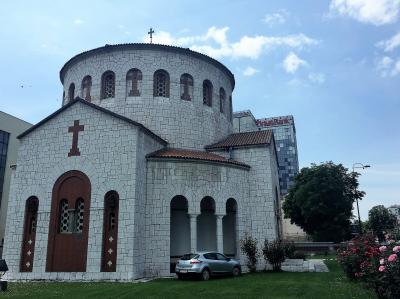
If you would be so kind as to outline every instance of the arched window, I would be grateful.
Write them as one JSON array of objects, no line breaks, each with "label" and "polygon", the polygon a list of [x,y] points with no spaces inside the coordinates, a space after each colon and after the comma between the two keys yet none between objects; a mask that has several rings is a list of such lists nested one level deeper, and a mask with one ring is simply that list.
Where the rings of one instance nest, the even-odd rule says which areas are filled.
[{"label": "arched window", "polygon": [[106,193],[104,200],[103,234],[102,256],[101,265],[101,272],[116,272],[117,251],[118,231],[119,200],[119,194],[115,191],[110,191]]},{"label": "arched window", "polygon": [[76,200],[74,209],[70,209],[69,204],[67,199],[63,199],[60,201],[59,212],[59,224],[58,222],[59,229],[59,233],[62,234],[72,233],[76,233],[80,234],[83,230],[84,216],[84,199],[80,198]]},{"label": "arched window", "polygon": [[104,99],[111,98],[115,97],[115,76],[114,72],[110,71],[106,71],[102,76],[101,85],[102,86],[101,93],[101,99]]},{"label": "arched window", "polygon": [[225,104],[226,94],[224,88],[221,87],[220,90],[220,111],[221,113],[225,113]]},{"label": "arched window", "polygon": [[75,214],[74,221],[74,232],[77,233],[82,233],[83,229],[84,217],[84,200],[80,198],[76,202]]},{"label": "arched window", "polygon": [[23,241],[21,251],[20,272],[32,272],[34,256],[35,244],[36,233],[37,221],[37,216],[39,201],[36,197],[29,197],[26,202],[25,207],[25,215],[24,224]]},{"label": "arched window", "polygon": [[180,85],[181,95],[181,99],[184,100],[190,101],[192,99],[193,95],[193,78],[191,75],[187,74],[183,74],[180,79]]},{"label": "arched window", "polygon": [[82,98],[90,102],[91,101],[91,97],[90,93],[91,93],[92,80],[91,76],[85,76],[82,81],[82,88],[81,86],[82,92]]},{"label": "arched window", "polygon": [[75,88],[75,84],[73,83],[71,83],[69,87],[68,93],[69,101],[72,101],[74,98]]},{"label": "arched window", "polygon": [[129,97],[135,97],[140,96],[140,82],[142,79],[142,72],[139,70],[134,68],[128,71],[126,77],[126,96]]},{"label": "arched window", "polygon": [[208,80],[204,80],[203,85],[203,104],[208,106],[212,107],[212,98],[213,88],[212,83]]},{"label": "arched window", "polygon": [[154,73],[154,82],[153,91],[154,97],[169,97],[169,84],[170,86],[169,74],[164,70],[159,70]]},{"label": "arched window", "polygon": [[72,232],[71,222],[70,220],[72,215],[71,214],[68,207],[68,202],[66,199],[62,199],[60,203],[59,214],[59,223],[58,221],[59,229],[59,233],[67,233]]}]

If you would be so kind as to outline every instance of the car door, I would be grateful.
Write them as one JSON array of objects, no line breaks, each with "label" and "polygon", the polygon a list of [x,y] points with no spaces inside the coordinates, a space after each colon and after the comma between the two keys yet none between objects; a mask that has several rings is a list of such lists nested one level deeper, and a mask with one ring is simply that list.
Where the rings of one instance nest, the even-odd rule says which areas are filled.
[{"label": "car door", "polygon": [[217,269],[218,267],[218,272],[223,272],[228,273],[232,272],[232,266],[227,257],[222,254],[218,253],[216,253],[217,261],[218,259],[218,264]]},{"label": "car door", "polygon": [[218,273],[219,272],[218,267],[219,269],[218,259],[216,255],[216,253],[207,253],[203,255],[207,260],[207,262],[210,268],[211,272],[216,273]]}]

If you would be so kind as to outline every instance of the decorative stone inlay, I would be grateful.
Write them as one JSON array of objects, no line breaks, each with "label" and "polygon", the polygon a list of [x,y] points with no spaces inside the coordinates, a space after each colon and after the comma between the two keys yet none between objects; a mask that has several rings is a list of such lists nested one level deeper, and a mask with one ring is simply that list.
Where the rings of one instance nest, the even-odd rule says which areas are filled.
[{"label": "decorative stone inlay", "polygon": [[31,264],[29,261],[26,263],[26,267],[29,268]]},{"label": "decorative stone inlay", "polygon": [[108,252],[110,255],[114,252],[113,251],[111,247],[108,251]]},{"label": "decorative stone inlay", "polygon": [[112,236],[110,236],[109,241],[111,244],[113,240],[114,240]]},{"label": "decorative stone inlay", "polygon": [[110,268],[111,267],[113,263],[111,263],[113,262],[109,260],[107,264]]},{"label": "decorative stone inlay", "polygon": [[31,245],[33,241],[31,239],[28,241],[29,245]]},{"label": "decorative stone inlay", "polygon": [[29,256],[31,255],[31,251],[29,250],[27,253],[28,257]]}]

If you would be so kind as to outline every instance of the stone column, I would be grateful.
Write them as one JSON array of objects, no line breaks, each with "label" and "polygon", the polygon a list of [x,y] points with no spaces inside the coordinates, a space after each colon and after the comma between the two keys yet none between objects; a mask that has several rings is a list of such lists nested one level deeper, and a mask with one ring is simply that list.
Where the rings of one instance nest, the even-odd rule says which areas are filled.
[{"label": "stone column", "polygon": [[223,224],[222,220],[225,215],[216,215],[216,222],[217,220],[216,226],[217,232],[216,230],[217,242],[217,250],[219,253],[223,253]]},{"label": "stone column", "polygon": [[190,220],[190,243],[191,253],[193,253],[197,252],[197,216],[200,214],[189,214]]}]

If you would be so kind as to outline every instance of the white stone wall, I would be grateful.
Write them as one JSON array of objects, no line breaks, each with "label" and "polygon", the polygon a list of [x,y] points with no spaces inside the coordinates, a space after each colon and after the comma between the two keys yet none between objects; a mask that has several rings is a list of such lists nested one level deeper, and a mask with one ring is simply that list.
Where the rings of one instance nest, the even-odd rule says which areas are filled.
[{"label": "white stone wall", "polygon": [[258,131],[259,129],[253,116],[251,115],[240,115],[238,116],[234,116],[233,119],[233,129],[235,133],[241,132],[245,132]]},{"label": "white stone wall", "polygon": [[[65,96],[68,100],[68,89],[71,83],[75,83],[75,96],[83,96],[81,90],[82,79],[89,74],[92,78],[91,98],[94,103],[139,122],[169,142],[171,147],[195,149],[200,149],[209,144],[219,141],[232,132],[232,125],[229,119],[228,113],[220,114],[219,99],[219,88],[224,87],[226,94],[226,104],[225,111],[229,111],[229,98],[233,91],[229,78],[221,69],[206,61],[189,55],[167,51],[151,49],[153,50],[110,50],[101,54],[94,54],[69,66],[66,71],[64,81]],[[170,98],[153,97],[153,74],[159,69],[164,69],[170,74]],[[133,68],[141,70],[143,78],[140,84],[141,97],[126,97],[126,73]],[[100,100],[101,82],[101,77],[104,72],[110,70],[116,74],[116,83],[115,98]],[[192,101],[180,100],[180,76],[185,73],[192,75],[194,82],[194,95]],[[209,107],[203,104],[203,82],[206,78],[213,83],[213,105]]]},{"label": "white stone wall", "polygon": [[[233,159],[247,164],[251,166],[248,176],[248,181],[249,199],[246,206],[248,215],[248,220],[249,224],[244,232],[247,233],[253,237],[257,238],[259,246],[260,254],[265,239],[272,240],[278,238],[277,229],[277,223],[275,215],[276,207],[274,202],[275,196],[275,188],[278,188],[278,197],[279,195],[279,180],[275,152],[275,146],[273,143],[268,146],[234,148],[233,153]],[[259,269],[264,269],[265,265],[261,254],[258,265]],[[230,154],[226,151],[216,151],[215,153],[224,156],[228,158]]]},{"label": "white stone wall", "polygon": [[[216,208],[215,215],[226,215],[226,201],[230,198],[234,198],[238,204],[237,221],[237,231],[238,241],[243,237],[243,233],[250,229],[250,217],[248,206],[252,200],[249,196],[249,171],[242,168],[217,164],[185,161],[170,161],[164,160],[160,161],[150,160],[147,166],[147,189],[146,212],[146,263],[145,276],[158,276],[170,275],[170,203],[173,197],[180,195],[185,197],[188,202],[188,214],[200,214],[200,202],[204,197],[209,196],[215,200]],[[244,262],[244,258],[241,254],[240,259]],[[237,242],[238,254],[240,246]]]},{"label": "white stone wall", "polygon": [[[136,242],[142,242],[135,237],[135,227],[136,203],[144,200],[142,196],[144,188],[138,189],[143,174],[137,171],[139,155],[143,157],[145,150],[157,148],[155,141],[148,141],[149,137],[143,137],[138,127],[94,109],[78,102],[26,136],[21,141],[15,175],[12,181],[6,229],[6,237],[4,255],[10,269],[7,275],[8,279],[39,279],[88,280],[111,279],[129,280],[136,277],[136,260],[142,255]],[[91,182],[91,198],[87,266],[87,273],[65,273],[45,272],[52,190],[54,184],[58,177],[70,170],[79,170],[86,174]],[[104,199],[104,194],[110,190],[116,190],[120,195],[117,273],[100,273]],[[19,273],[19,267],[23,229],[25,202],[29,196],[37,196],[39,200],[38,218],[33,273]],[[73,125],[74,120],[79,120],[80,124],[85,126],[84,131],[79,133],[79,142],[80,156],[68,157],[72,141],[72,133],[68,133],[68,127]],[[144,145],[141,150],[137,147],[144,138]]]}]

